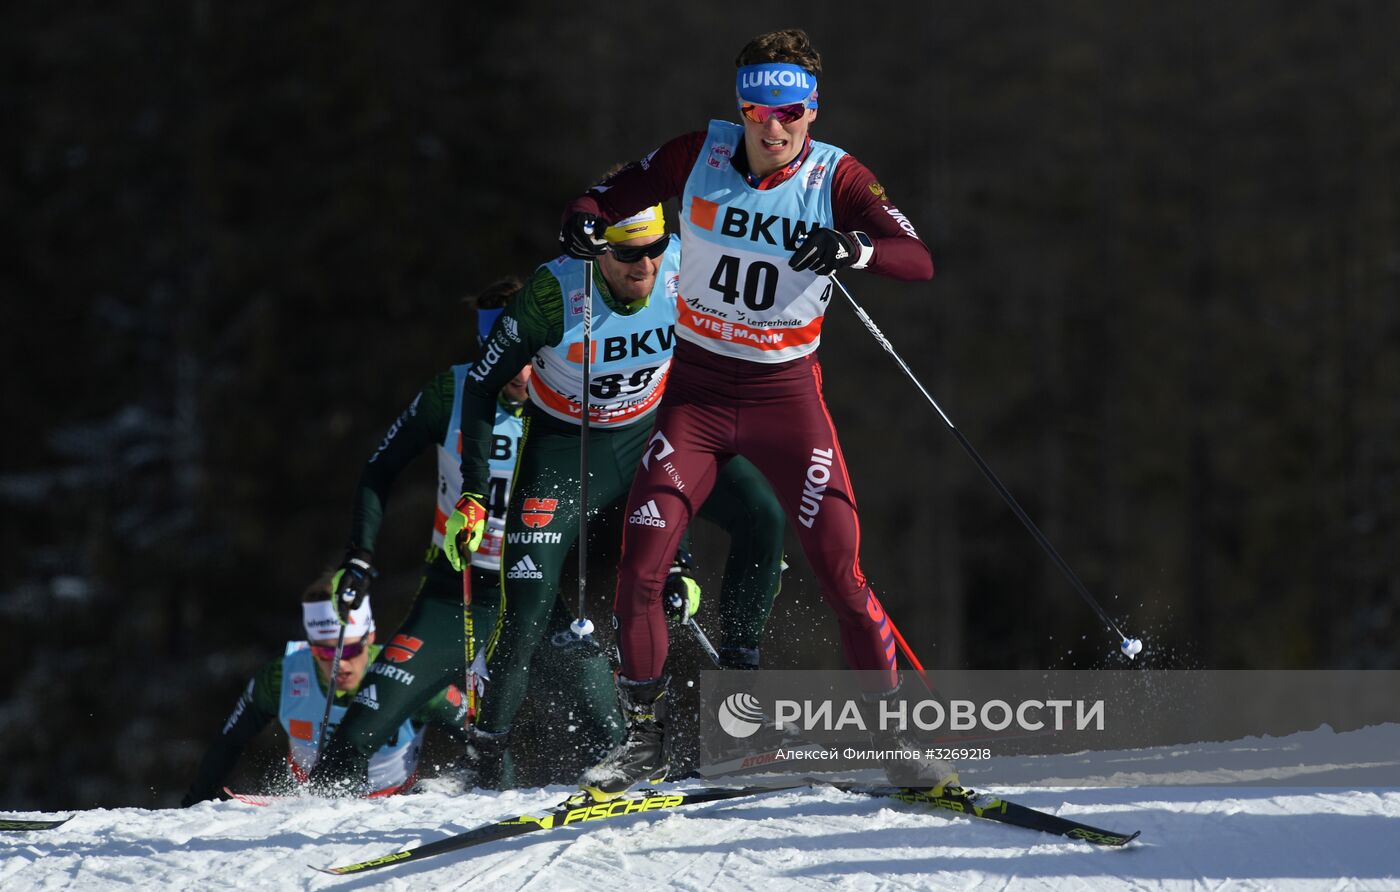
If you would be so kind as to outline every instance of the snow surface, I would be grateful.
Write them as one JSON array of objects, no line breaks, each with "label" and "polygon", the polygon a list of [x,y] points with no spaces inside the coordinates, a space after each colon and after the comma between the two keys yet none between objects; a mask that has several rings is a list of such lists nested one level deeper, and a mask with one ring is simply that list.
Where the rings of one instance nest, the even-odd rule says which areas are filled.
[{"label": "snow surface", "polygon": [[[1114,849],[824,788],[790,791],[538,833],[355,876],[335,877],[311,869],[357,862],[432,841],[497,819],[544,811],[572,791],[562,788],[454,794],[445,780],[429,780],[423,793],[382,800],[285,799],[260,807],[237,802],[208,802],[186,810],[102,809],[79,812],[66,825],[50,831],[0,833],[0,890],[143,888],[184,889],[663,889],[709,890],[1088,889],[1400,889],[1400,789],[1286,786],[997,787],[995,791],[1018,802],[1119,832],[1143,831],[1139,841]],[[1164,754],[1136,750],[1134,760],[1159,761]],[[1394,729],[1359,732],[1388,741]],[[55,817],[51,814],[5,812],[4,817]],[[1209,745],[1166,753],[1209,753]]]}]

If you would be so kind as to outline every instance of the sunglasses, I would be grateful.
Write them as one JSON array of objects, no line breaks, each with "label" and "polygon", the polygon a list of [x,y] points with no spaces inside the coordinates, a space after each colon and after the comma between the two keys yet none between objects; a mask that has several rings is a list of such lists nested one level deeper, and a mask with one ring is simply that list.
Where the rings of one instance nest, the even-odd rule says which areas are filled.
[{"label": "sunglasses", "polygon": [[[369,641],[363,639],[354,643],[344,643],[342,650],[341,660],[347,660],[356,658],[369,647]],[[329,662],[335,658],[335,646],[311,645],[311,649],[315,657]]]},{"label": "sunglasses", "polygon": [[807,107],[805,102],[780,106],[766,106],[749,103],[741,103],[739,108],[744,117],[755,123],[764,124],[771,117],[776,117],[780,123],[785,125],[800,120],[805,114]]},{"label": "sunglasses", "polygon": [[615,244],[610,247],[613,258],[620,263],[628,264],[638,262],[644,258],[655,259],[661,256],[666,250],[669,243],[670,236],[668,232],[655,242],[642,246],[623,246]]}]

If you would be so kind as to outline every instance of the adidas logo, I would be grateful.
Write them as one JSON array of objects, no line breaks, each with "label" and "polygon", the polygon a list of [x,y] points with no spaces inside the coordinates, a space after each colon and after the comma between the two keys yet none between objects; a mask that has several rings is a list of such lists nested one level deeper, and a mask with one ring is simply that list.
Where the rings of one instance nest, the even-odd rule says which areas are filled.
[{"label": "adidas logo", "polygon": [[668,525],[661,515],[654,500],[650,500],[645,504],[639,507],[629,518],[628,523],[663,528]]},{"label": "adidas logo", "polygon": [[380,707],[377,698],[376,685],[372,684],[367,687],[359,691],[353,701],[362,704],[369,708],[377,711]]},{"label": "adidas logo", "polygon": [[542,579],[544,575],[529,555],[525,555],[521,560],[515,563],[506,574],[507,579]]}]

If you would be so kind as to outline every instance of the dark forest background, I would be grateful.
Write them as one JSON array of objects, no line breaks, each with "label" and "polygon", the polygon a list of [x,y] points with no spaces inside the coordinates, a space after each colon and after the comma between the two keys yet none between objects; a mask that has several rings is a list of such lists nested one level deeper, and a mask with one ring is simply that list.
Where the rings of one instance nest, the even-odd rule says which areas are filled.
[{"label": "dark forest background", "polygon": [[[1400,509],[1400,3],[1063,2],[886,5],[682,4],[531,11],[529,4],[204,3],[12,3],[0,27],[0,314],[3,410],[0,471],[0,614],[8,658],[0,709],[0,808],[172,805],[251,672],[297,634],[300,589],[342,553],[358,470],[393,419],[434,372],[472,355],[474,324],[461,299],[491,279],[550,259],[561,207],[605,170],[713,117],[732,118],[733,56],[751,35],[777,27],[807,27],[826,62],[817,134],[869,164],[934,251],[936,279],[913,286],[853,273],[844,279],[949,414],[1110,613],[1146,643],[1145,667],[1360,668],[1400,666]],[[933,668],[1120,667],[1109,635],[862,326],[838,302],[821,347],[828,393],[862,505],[864,567],[913,648]],[[375,603],[387,630],[407,612],[430,527],[434,460],[427,455],[399,482],[381,540]],[[764,645],[770,667],[838,666],[835,628],[797,556]],[[711,593],[725,538],[702,526],[696,536]]]}]

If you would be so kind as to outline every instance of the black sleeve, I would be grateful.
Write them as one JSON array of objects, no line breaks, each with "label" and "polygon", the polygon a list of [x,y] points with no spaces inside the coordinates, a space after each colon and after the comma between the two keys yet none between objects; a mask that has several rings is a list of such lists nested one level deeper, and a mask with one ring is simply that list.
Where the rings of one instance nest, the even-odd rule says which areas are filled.
[{"label": "black sleeve", "polygon": [[419,455],[442,441],[449,425],[453,408],[454,378],[452,370],[440,374],[421,391],[387,431],[380,445],[366,462],[356,489],[352,511],[350,545],[373,553],[391,488],[400,472]]},{"label": "black sleeve", "polygon": [[464,379],[461,400],[462,449],[461,454],[462,491],[484,495],[490,474],[488,455],[496,416],[497,394],[541,348],[559,343],[563,335],[563,299],[558,280],[540,267],[497,319],[483,346],[483,354]]}]

